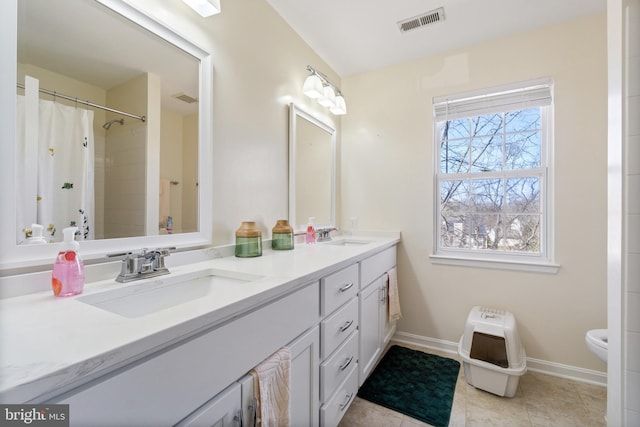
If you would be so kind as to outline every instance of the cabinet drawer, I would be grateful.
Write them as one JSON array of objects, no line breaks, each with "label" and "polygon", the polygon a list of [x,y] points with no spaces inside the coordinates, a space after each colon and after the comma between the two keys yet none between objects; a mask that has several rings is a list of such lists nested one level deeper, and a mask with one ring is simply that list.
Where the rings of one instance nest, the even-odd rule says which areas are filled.
[{"label": "cabinet drawer", "polygon": [[327,276],[321,280],[321,315],[326,316],[331,313],[337,308],[356,295],[359,287],[358,272],[358,265],[355,264],[351,266]]},{"label": "cabinet drawer", "polygon": [[330,316],[325,319],[321,322],[321,359],[327,358],[358,326],[358,302],[357,298],[352,298],[347,304]]},{"label": "cabinet drawer", "polygon": [[331,356],[331,357],[321,364],[320,368],[321,388],[320,395],[321,401],[328,399],[334,392],[339,385],[345,380],[348,375],[355,367],[358,361],[358,338],[359,332],[355,331]]},{"label": "cabinet drawer", "polygon": [[318,322],[319,291],[317,282],[246,314],[232,321],[155,356],[134,364],[130,368],[99,379],[79,392],[74,391],[56,400],[56,403],[69,403],[73,409],[71,426],[85,426],[95,424],[95,420],[108,420],[114,425],[147,425],[152,426],[173,425],[224,389],[282,346]]},{"label": "cabinet drawer", "polygon": [[337,426],[355,397],[358,389],[357,382],[357,369],[354,369],[348,376],[346,380],[341,384],[337,391],[321,408],[320,413],[321,425],[325,427],[333,427]]},{"label": "cabinet drawer", "polygon": [[360,270],[361,288],[365,287],[372,281],[396,265],[396,246],[393,246],[360,262]]}]

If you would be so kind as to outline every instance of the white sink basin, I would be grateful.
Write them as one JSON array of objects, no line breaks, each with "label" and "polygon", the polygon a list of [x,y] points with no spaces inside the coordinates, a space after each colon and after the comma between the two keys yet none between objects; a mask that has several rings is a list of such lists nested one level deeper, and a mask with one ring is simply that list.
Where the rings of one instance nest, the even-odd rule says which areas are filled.
[{"label": "white sink basin", "polygon": [[371,241],[369,240],[363,240],[351,238],[343,238],[334,240],[325,243],[331,245],[348,246],[359,246],[371,243]]},{"label": "white sink basin", "polygon": [[261,276],[257,276],[214,269],[207,269],[176,275],[168,275],[135,283],[122,284],[122,287],[94,294],[84,295],[76,298],[76,300],[128,318],[136,318],[211,295],[221,285],[238,285],[263,278]]}]

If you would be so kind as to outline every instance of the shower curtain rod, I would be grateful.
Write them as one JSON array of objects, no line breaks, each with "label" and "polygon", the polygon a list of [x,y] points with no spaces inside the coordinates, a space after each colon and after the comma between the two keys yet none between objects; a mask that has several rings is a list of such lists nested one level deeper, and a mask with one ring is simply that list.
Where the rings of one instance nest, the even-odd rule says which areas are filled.
[{"label": "shower curtain rod", "polygon": [[[92,107],[104,110],[118,114],[137,119],[143,122],[146,122],[146,116],[139,116],[104,106],[96,104],[90,102],[66,95],[61,94],[57,92],[41,88],[39,88],[39,92],[44,93],[50,95],[54,97],[54,99],[57,97],[61,98]],[[18,88],[25,89],[24,85],[20,83],[16,83]]]}]

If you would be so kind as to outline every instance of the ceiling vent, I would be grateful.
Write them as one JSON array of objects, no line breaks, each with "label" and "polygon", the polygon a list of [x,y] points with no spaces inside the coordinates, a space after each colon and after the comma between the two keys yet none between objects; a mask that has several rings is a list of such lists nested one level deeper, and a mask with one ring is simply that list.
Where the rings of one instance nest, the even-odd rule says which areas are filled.
[{"label": "ceiling vent", "polygon": [[407,32],[421,27],[439,22],[444,20],[444,8],[442,7],[435,10],[407,19],[398,22],[398,26],[401,32]]},{"label": "ceiling vent", "polygon": [[179,94],[172,95],[177,99],[190,104],[198,101],[197,99],[183,93],[179,93]]}]

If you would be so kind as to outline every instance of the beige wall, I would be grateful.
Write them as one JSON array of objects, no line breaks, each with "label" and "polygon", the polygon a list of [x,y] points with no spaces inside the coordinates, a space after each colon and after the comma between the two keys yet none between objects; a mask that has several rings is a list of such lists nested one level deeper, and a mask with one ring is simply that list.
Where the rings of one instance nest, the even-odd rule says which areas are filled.
[{"label": "beige wall", "polygon": [[[342,224],[355,216],[360,229],[397,229],[403,232],[398,261],[401,299],[404,315],[398,326],[399,331],[456,343],[462,334],[467,314],[473,305],[487,305],[507,309],[515,314],[528,357],[601,371],[606,367],[588,351],[584,339],[586,330],[606,327],[606,155],[607,133],[606,21],[605,14],[505,39],[477,45],[467,49],[344,78],[343,88],[349,104],[349,113],[343,120],[342,147]],[[547,76],[555,81],[555,231],[554,235],[556,260],[562,267],[557,275],[434,265],[428,260],[433,246],[433,195],[432,97]]]},{"label": "beige wall", "polygon": [[256,220],[264,235],[269,237],[277,219],[288,218],[288,104],[293,101],[316,113],[340,132],[340,122],[324,108],[304,97],[301,90],[307,74],[306,65],[312,65],[324,73],[340,87],[340,80],[335,73],[281,18],[264,0],[223,1],[221,14],[202,19],[181,2],[159,3],[154,0],[132,0],[133,4],[168,23],[176,30],[212,53],[214,67],[213,104],[213,191],[214,217],[209,219],[213,224],[213,240],[216,245],[233,242],[235,231],[243,220]]}]

